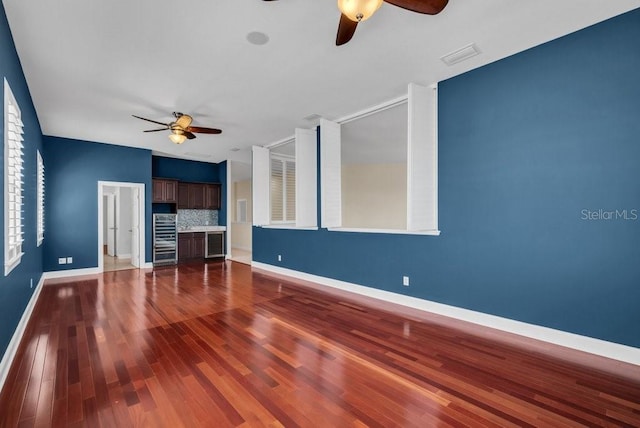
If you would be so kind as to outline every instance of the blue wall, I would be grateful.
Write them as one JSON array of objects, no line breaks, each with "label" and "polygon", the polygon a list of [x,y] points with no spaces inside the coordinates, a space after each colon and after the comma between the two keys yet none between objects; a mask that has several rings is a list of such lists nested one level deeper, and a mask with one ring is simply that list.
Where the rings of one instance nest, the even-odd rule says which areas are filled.
[{"label": "blue wall", "polygon": [[[151,174],[152,161],[151,151],[120,146],[47,136],[44,140],[44,151],[43,155],[47,170],[46,176],[47,182],[46,192],[47,210],[45,227],[47,231],[47,238],[44,245],[43,265],[44,271],[98,267],[98,181],[145,183],[146,240],[145,245],[145,256],[147,263],[152,260]],[[58,257],[73,257],[74,263],[70,265],[58,265]]]},{"label": "blue wall", "polygon": [[[36,199],[37,177],[36,150],[42,151],[42,135],[40,127],[18,56],[17,55],[5,14],[4,7],[0,5],[0,85],[4,85],[3,78],[7,79],[21,111],[24,128],[24,165],[23,213],[24,229],[23,256],[21,262],[8,276],[4,276],[4,267],[0,272],[0,360],[4,354],[22,315],[42,274],[42,247],[37,247],[36,218]],[[4,189],[4,148],[0,153],[0,189]],[[4,142],[4,120],[0,119],[0,135]],[[0,234],[4,243],[4,218],[2,214]],[[1,117],[4,117],[4,95],[0,106]],[[4,212],[4,198],[0,198],[0,212]],[[4,264],[4,244],[0,245],[0,253]],[[48,239],[47,233],[44,241]],[[33,280],[33,288],[30,287]]]},{"label": "blue wall", "polygon": [[182,181],[215,183],[219,182],[219,169],[218,164],[155,156],[153,156],[152,167],[153,177],[162,178],[170,178]]},{"label": "blue wall", "polygon": [[[640,9],[441,83],[439,87],[439,197],[440,237],[285,230],[253,228],[253,257],[256,261],[408,295],[640,348],[640,117],[640,49]],[[410,288],[400,285],[403,274],[411,277]],[[620,211],[609,220],[603,212]],[[283,254],[283,262],[277,262],[277,254]]]},{"label": "blue wall", "polygon": [[[153,156],[152,163],[152,169],[153,177],[160,178],[169,178],[189,182],[221,183],[221,208],[218,212],[218,225],[226,225],[226,171],[227,165],[226,161],[219,164],[163,157]],[[175,205],[167,204],[153,203],[153,213],[167,213],[174,212]]]}]

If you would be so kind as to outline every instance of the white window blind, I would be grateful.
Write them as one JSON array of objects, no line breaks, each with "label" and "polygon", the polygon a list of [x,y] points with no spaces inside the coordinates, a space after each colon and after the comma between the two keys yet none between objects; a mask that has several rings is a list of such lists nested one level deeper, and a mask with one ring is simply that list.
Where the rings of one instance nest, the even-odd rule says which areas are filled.
[{"label": "white window blind", "polygon": [[296,175],[295,170],[295,160],[281,155],[271,154],[270,191],[271,223],[288,223],[295,222],[295,215],[296,211],[295,202]]},{"label": "white window blind", "polygon": [[44,173],[45,171],[43,160],[39,150],[37,152],[37,246],[39,246],[43,243],[45,226],[44,223],[44,205],[45,183]]},{"label": "white window blind", "polygon": [[23,186],[23,126],[20,110],[8,84],[5,78],[4,83],[4,130],[4,157],[5,161],[4,168],[4,183],[5,210],[4,214],[5,232],[5,276],[9,274],[20,262],[22,256],[23,230],[22,196]]}]

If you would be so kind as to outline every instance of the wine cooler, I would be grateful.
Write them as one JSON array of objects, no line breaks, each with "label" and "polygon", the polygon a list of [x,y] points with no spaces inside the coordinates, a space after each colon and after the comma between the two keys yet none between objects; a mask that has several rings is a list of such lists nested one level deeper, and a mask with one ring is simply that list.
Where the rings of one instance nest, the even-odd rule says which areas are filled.
[{"label": "wine cooler", "polygon": [[153,265],[177,264],[177,218],[176,214],[153,214]]}]

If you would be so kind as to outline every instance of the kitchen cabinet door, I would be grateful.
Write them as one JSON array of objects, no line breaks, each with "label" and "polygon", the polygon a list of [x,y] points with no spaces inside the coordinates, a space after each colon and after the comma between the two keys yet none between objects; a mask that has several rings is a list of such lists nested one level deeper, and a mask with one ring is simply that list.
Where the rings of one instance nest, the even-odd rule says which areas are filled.
[{"label": "kitchen cabinet door", "polygon": [[188,187],[189,209],[204,209],[205,199],[204,184],[200,183],[188,183]]},{"label": "kitchen cabinet door", "polygon": [[152,179],[152,202],[157,203],[176,203],[176,196],[177,182],[174,180],[156,179]]},{"label": "kitchen cabinet door", "polygon": [[178,260],[180,261],[187,260],[192,258],[192,253],[191,249],[192,247],[193,233],[178,233]]},{"label": "kitchen cabinet door", "polygon": [[203,259],[205,256],[205,232],[197,232],[193,233],[193,237],[191,243],[191,255],[193,259],[198,258]]},{"label": "kitchen cabinet door", "polygon": [[188,183],[180,182],[178,183],[177,202],[177,207],[180,209],[190,209],[189,202],[189,187]]},{"label": "kitchen cabinet door", "polygon": [[220,200],[220,184],[204,184],[205,200],[205,209],[215,210],[219,210],[221,205]]}]

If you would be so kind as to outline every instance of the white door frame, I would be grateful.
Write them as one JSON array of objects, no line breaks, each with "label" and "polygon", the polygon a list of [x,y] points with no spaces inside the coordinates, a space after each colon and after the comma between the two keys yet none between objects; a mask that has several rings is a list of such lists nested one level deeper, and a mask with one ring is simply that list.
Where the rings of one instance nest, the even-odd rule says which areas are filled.
[{"label": "white door frame", "polygon": [[145,253],[146,241],[145,203],[145,183],[98,181],[98,268],[99,272],[104,272],[104,266],[103,243],[104,238],[103,233],[104,220],[103,217],[103,204],[104,188],[108,186],[113,187],[121,187],[138,188],[140,197],[139,200],[139,241],[140,263],[143,268],[146,264],[146,257]]}]

